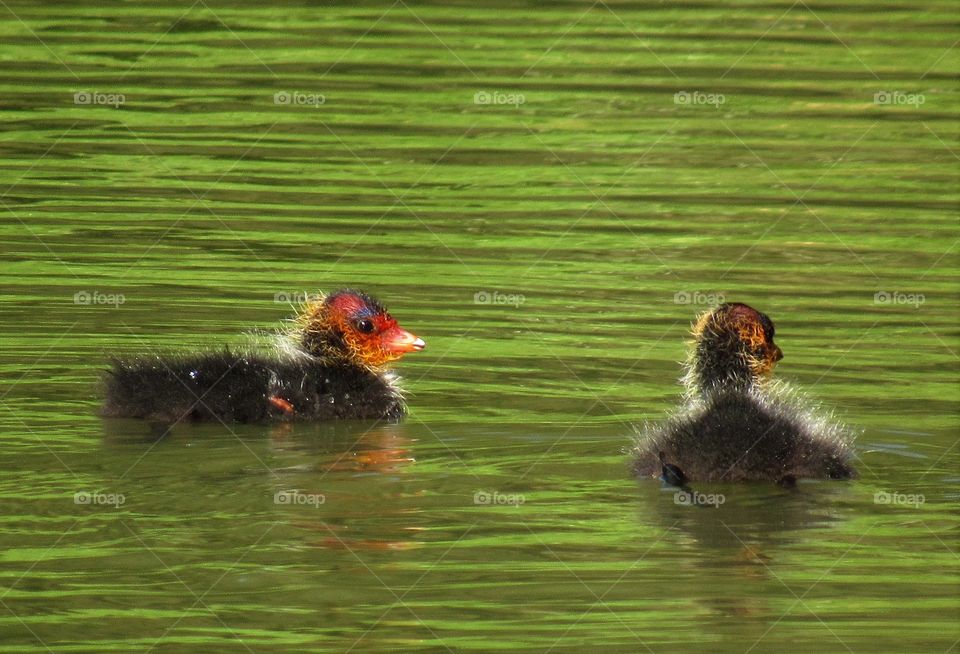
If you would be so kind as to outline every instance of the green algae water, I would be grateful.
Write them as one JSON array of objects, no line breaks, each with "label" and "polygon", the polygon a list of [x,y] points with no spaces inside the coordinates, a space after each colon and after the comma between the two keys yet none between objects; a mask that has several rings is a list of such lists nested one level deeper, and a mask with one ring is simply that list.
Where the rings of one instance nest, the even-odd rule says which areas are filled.
[{"label": "green algae water", "polygon": [[[960,449],[958,219],[958,23],[953,3],[757,2],[398,3],[363,3],[3,3],[0,7],[0,241],[2,245],[0,383],[0,653],[67,652],[783,652],[948,652],[960,638]],[[251,331],[277,328],[306,294],[348,285],[375,293],[429,348],[400,362],[412,413],[402,424],[180,425],[165,436],[150,424],[97,418],[99,376],[111,355],[241,345]],[[797,492],[750,484],[697,488],[725,499],[715,510],[684,506],[655,482],[630,479],[626,451],[637,426],[660,418],[679,401],[679,366],[692,317],[723,299],[748,302],[772,316],[785,357],[777,373],[858,432],[858,482],[801,484]]]}]

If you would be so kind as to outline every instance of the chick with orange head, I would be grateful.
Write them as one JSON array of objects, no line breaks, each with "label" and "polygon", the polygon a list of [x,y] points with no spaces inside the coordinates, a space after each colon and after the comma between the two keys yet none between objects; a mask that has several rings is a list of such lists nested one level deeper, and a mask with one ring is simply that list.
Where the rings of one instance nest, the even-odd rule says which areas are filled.
[{"label": "chick with orange head", "polygon": [[224,350],[208,353],[116,359],[105,378],[106,398],[101,414],[111,417],[132,417],[167,422],[202,420],[249,422],[280,420],[394,419],[404,416],[406,408],[398,378],[388,367],[405,354],[425,349],[424,341],[401,327],[378,300],[360,291],[343,289],[307,304],[289,329],[269,352]]},{"label": "chick with orange head", "polygon": [[852,436],[844,427],[827,416],[818,415],[784,383],[772,380],[772,371],[784,354],[774,341],[775,327],[767,315],[743,303],[724,303],[698,317],[692,328],[694,339],[683,380],[687,390],[687,402],[663,423],[644,427],[633,449],[633,468],[639,476],[712,482],[771,481],[788,487],[801,478],[848,479],[857,476],[852,464]]},{"label": "chick with orange head", "polygon": [[377,300],[360,291],[345,289],[321,297],[317,301],[308,303],[296,321],[296,326],[293,332],[303,350],[314,356],[330,361],[343,361],[374,369],[381,369],[387,364],[400,358],[405,354],[422,350],[425,346],[424,341],[399,326],[397,322]]},{"label": "chick with orange head", "polygon": [[775,366],[783,357],[782,351],[774,341],[775,329],[773,323],[767,315],[745,304],[739,303],[726,303],[704,313],[695,322],[692,331],[694,342],[687,363],[687,374],[684,379],[688,389],[696,393],[703,393],[717,387],[729,387],[748,388],[769,381]]}]

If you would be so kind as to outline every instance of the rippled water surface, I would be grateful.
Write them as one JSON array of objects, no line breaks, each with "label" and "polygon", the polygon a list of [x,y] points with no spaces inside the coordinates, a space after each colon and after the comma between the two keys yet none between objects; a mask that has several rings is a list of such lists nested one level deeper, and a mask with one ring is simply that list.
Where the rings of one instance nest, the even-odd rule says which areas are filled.
[{"label": "rippled water surface", "polygon": [[[0,383],[0,652],[601,651],[621,652],[948,652],[960,638],[958,385],[958,23],[953,3],[501,3],[224,4],[198,3],[1,3],[0,8],[0,241],[2,245]],[[179,426],[163,439],[147,424],[97,418],[99,376],[110,354],[241,345],[250,330],[276,328],[302,294],[346,285],[374,292],[429,348],[401,362],[412,413],[402,424]],[[630,479],[625,451],[638,424],[659,419],[679,401],[677,380],[690,320],[722,299],[748,302],[772,315],[785,356],[777,372],[858,431],[860,481],[804,484],[794,493],[763,485],[703,487],[726,500],[717,510],[681,506],[655,482]]]}]

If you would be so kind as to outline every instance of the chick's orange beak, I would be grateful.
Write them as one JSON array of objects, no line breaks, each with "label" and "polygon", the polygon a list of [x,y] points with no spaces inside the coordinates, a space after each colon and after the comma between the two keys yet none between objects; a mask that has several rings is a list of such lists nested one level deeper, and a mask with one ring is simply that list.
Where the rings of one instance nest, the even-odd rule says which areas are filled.
[{"label": "chick's orange beak", "polygon": [[399,355],[411,352],[423,350],[426,345],[422,339],[409,332],[398,327],[394,327],[383,333],[381,337],[382,347],[388,352]]}]

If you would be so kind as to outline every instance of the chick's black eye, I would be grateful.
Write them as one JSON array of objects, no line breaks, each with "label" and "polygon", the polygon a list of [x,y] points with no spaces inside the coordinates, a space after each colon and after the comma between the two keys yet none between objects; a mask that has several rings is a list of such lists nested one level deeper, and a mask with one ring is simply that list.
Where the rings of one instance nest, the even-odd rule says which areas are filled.
[{"label": "chick's black eye", "polygon": [[359,331],[363,333],[368,334],[373,332],[375,327],[372,321],[367,319],[363,319],[358,322],[356,326]]}]

